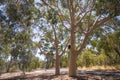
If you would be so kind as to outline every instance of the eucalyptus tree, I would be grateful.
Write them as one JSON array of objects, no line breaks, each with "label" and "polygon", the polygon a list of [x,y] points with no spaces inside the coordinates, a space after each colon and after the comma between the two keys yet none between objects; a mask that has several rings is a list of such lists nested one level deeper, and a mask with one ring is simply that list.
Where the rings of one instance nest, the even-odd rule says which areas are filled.
[{"label": "eucalyptus tree", "polygon": [[55,16],[54,12],[55,14],[54,10],[51,10],[51,9],[45,14],[49,14],[45,17],[48,19],[43,18],[42,17],[37,25],[40,27],[37,27],[41,30],[39,30],[41,35],[39,35],[40,39],[39,43],[38,44],[39,49],[41,54],[45,54],[45,55],[47,59],[51,58],[51,59],[55,60],[55,74],[58,75],[60,74],[60,59],[61,57],[65,52],[66,51],[69,40],[68,34],[69,36],[68,32],[65,31],[65,28],[62,28],[62,27],[61,23],[57,22],[57,19],[55,18],[51,19],[53,15]]},{"label": "eucalyptus tree", "polygon": [[33,14],[36,12],[36,8],[33,0],[28,0],[30,1],[24,0],[20,0],[20,3],[19,0],[14,0],[8,1],[10,0],[6,0],[4,1],[3,1],[1,5],[4,6],[4,11],[3,9],[4,15],[0,13],[1,14],[0,17],[1,22],[0,23],[1,31],[3,38],[2,36],[2,41],[1,45],[2,53],[7,53],[10,58],[11,56],[10,62],[9,62],[7,71],[9,71],[10,65],[11,65],[11,61],[16,61],[17,59],[19,64],[20,62],[20,66],[19,67],[23,69],[23,72],[27,66],[28,67],[29,64],[26,63],[30,63],[30,57],[32,56],[33,44],[31,38],[31,27],[30,27],[33,23],[33,21],[37,19],[36,15]]},{"label": "eucalyptus tree", "polygon": [[[57,46],[59,46],[55,43],[58,43],[59,42],[56,36],[55,35],[57,33],[56,28],[57,28],[55,24],[56,23],[60,23],[64,29],[65,28],[68,31],[70,39],[70,50],[69,67],[69,76],[76,76],[76,60],[78,55],[81,54],[84,49],[89,41],[95,30],[98,29],[98,32],[101,26],[108,21],[117,16],[120,15],[119,4],[120,4],[119,0],[114,1],[108,0],[102,1],[104,0],[64,0],[66,1],[60,0],[41,0],[38,4],[39,6],[39,3],[42,8],[39,9],[44,11],[41,12],[43,12],[42,14],[46,16],[42,16],[48,20],[52,28],[54,33],[55,45],[56,53],[57,51]],[[24,23],[27,19],[27,23],[30,19],[31,22],[31,18],[27,17],[22,17],[21,19],[21,16],[25,16],[23,14],[27,15],[31,15],[29,13],[29,8],[27,5],[28,12],[28,13],[24,13],[23,13],[25,8],[21,7],[21,4],[16,4],[17,10],[16,9],[16,8],[12,6],[14,5],[10,5],[10,7],[8,7],[8,9],[12,7],[15,12],[14,12],[16,16],[12,17],[10,15],[12,14],[13,16],[12,10],[8,11],[11,13],[9,15],[12,20],[17,22],[19,24],[19,22],[22,23]],[[18,15],[18,14],[16,15],[17,12],[21,12],[22,13]],[[51,11],[52,13],[52,18],[51,15]],[[49,15],[47,18],[46,15]],[[79,45],[78,43],[78,39],[79,41]],[[50,10],[50,15],[49,13]],[[26,5],[28,4],[24,4]],[[30,9],[32,9],[31,7]],[[16,21],[20,21],[18,22]],[[78,38],[79,35],[79,39]],[[31,0],[30,1],[31,3]],[[111,6],[112,5],[114,6]],[[18,10],[19,9],[21,10]],[[16,18],[17,17],[19,18]],[[29,26],[29,23],[28,24]]]},{"label": "eucalyptus tree", "polygon": [[[66,28],[70,34],[70,50],[69,67],[69,76],[76,76],[76,60],[78,55],[80,55],[86,46],[92,35],[97,28],[99,32],[99,28],[105,23],[115,17],[119,15],[120,15],[119,4],[120,4],[119,0],[114,1],[108,0],[102,1],[104,0],[64,0],[66,1],[60,0],[51,0],[49,1],[45,0],[41,0],[40,3],[41,4],[45,7],[44,10],[47,11],[51,9],[55,10],[58,17],[60,21],[57,22],[60,22],[62,24],[63,28]],[[79,35],[77,34],[82,34],[79,37],[80,40],[78,41],[81,43],[77,44],[76,35]],[[54,16],[50,18],[54,20],[55,20],[56,17]],[[64,24],[65,21],[68,24]],[[69,24],[69,29],[68,27]],[[114,6],[111,6],[112,5]]]},{"label": "eucalyptus tree", "polygon": [[[27,55],[25,56],[32,54],[29,52],[32,52],[32,40],[29,38],[31,38],[29,33],[27,28],[27,30],[26,31],[23,27],[21,30],[21,28],[17,26],[18,27],[13,27],[9,25],[10,26],[3,26],[5,27],[1,29],[3,29],[2,34],[3,32],[3,40],[1,44],[1,50],[3,54],[8,55],[9,58],[10,56],[10,61],[8,65],[7,72],[8,72],[11,66],[12,62],[16,61],[17,59],[22,65],[21,60],[28,59],[23,56]],[[26,65],[25,63],[24,65]]]}]

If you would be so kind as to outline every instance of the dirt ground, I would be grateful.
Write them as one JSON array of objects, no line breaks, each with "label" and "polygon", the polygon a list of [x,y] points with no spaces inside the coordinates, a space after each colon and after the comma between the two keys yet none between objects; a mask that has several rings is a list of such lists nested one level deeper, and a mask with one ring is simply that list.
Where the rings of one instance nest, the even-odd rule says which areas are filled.
[{"label": "dirt ground", "polygon": [[0,76],[0,80],[120,80],[120,70],[96,70],[92,71],[80,70],[77,71],[77,76],[75,77],[70,77],[68,76],[68,72],[67,70],[63,70],[61,71],[61,75],[54,75],[54,70],[50,70],[46,71],[44,70],[40,70],[38,71],[28,72],[24,75],[22,75],[22,72],[21,72],[5,73]]}]

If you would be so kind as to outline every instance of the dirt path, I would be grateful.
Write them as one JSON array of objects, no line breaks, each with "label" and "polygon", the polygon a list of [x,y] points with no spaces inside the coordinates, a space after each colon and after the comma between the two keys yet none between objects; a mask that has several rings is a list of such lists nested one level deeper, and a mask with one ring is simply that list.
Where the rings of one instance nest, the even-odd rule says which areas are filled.
[{"label": "dirt path", "polygon": [[80,70],[77,71],[78,74],[76,75],[78,76],[73,78],[68,76],[68,70],[66,69],[61,69],[61,75],[58,76],[54,75],[54,69],[51,69],[47,70],[39,70],[31,72],[26,72],[26,73],[23,77],[22,72],[7,73],[3,74],[0,76],[0,80],[120,80],[120,70],[110,70],[104,71],[106,70],[102,71],[104,70],[96,70],[92,71]]}]

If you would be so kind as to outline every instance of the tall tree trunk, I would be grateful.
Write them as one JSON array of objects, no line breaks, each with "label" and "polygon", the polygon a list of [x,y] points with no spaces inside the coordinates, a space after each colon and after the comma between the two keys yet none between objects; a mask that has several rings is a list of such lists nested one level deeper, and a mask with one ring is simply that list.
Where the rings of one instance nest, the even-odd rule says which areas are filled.
[{"label": "tall tree trunk", "polygon": [[[71,23],[71,34],[70,38],[71,42],[70,54],[69,63],[69,76],[73,77],[76,76],[76,58],[77,56],[75,48],[75,28],[74,23]],[[75,19],[71,19],[73,20]],[[72,22],[72,21],[71,20],[71,22]],[[74,22],[75,21],[73,21],[73,22]]]},{"label": "tall tree trunk", "polygon": [[55,68],[55,75],[59,75],[60,73],[60,59],[59,55],[56,55]]},{"label": "tall tree trunk", "polygon": [[73,0],[68,0],[69,6],[70,16],[71,20],[70,24],[71,22],[70,26],[71,24],[71,32],[70,30],[71,33],[70,38],[71,42],[70,40],[71,45],[70,52],[69,65],[69,76],[72,77],[76,76],[76,56],[75,43],[75,28],[76,30],[75,23],[75,16],[74,18],[75,14],[74,11]]}]

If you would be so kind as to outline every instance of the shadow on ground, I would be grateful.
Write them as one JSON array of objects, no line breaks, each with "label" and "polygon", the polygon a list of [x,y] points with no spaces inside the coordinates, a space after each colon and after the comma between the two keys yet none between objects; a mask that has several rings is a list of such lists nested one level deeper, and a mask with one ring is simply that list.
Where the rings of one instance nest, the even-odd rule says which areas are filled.
[{"label": "shadow on ground", "polygon": [[[87,71],[79,70],[77,71],[78,75],[78,76],[82,76],[82,75],[87,78],[84,80],[90,80],[88,79],[95,80],[120,80],[120,70],[112,70],[114,71],[110,70],[101,70]],[[77,79],[79,80],[79,78]]]},{"label": "shadow on ground", "polygon": [[31,74],[21,75],[10,78],[6,78],[3,80],[50,80],[57,77],[57,76],[49,73],[46,73],[42,74]]},{"label": "shadow on ground", "polygon": [[35,74],[37,73],[33,74],[35,73],[31,74],[27,74],[23,76],[23,75],[16,76],[11,78],[5,78],[1,80],[120,80],[120,70],[110,71],[109,70],[105,71],[100,70],[90,71],[78,70],[77,73],[78,73],[76,77],[70,77],[68,76],[68,72],[61,73],[61,75],[57,76],[52,73],[47,73],[37,74],[39,73]]}]

